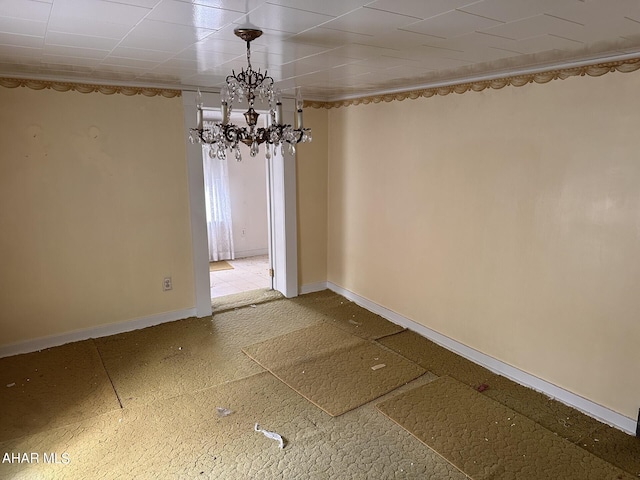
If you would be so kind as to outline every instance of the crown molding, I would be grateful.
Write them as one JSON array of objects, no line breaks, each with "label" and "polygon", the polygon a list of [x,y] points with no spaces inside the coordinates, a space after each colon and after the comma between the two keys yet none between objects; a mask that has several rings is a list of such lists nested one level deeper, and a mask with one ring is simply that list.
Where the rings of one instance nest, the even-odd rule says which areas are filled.
[{"label": "crown molding", "polygon": [[76,91],[82,93],[100,93],[108,95],[116,94],[120,94],[128,96],[143,95],[148,97],[161,96],[167,98],[181,97],[181,90],[171,89],[125,86],[90,84],[45,80],[38,80],[14,78],[6,78],[0,78],[0,86],[10,88],[26,87],[35,90],[40,90],[49,89],[61,92],[72,91]]},{"label": "crown molding", "polygon": [[501,89],[507,86],[521,87],[531,83],[543,84],[558,79],[562,80],[577,76],[587,76],[598,77],[608,73],[615,72],[630,73],[640,69],[640,57],[622,60],[536,72],[512,76],[508,76],[449,84],[414,90],[380,94],[335,101],[318,101],[308,100],[304,102],[304,106],[318,109],[323,108],[327,109],[374,103],[401,101],[407,99],[428,98],[437,95],[443,96],[453,93],[463,94],[470,91],[479,92],[488,88],[495,89]]}]

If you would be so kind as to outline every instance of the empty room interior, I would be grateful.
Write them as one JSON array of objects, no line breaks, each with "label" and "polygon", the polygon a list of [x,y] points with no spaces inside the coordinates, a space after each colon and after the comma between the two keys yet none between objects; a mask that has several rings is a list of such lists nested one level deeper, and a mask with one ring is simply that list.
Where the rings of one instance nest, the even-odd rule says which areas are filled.
[{"label": "empty room interior", "polygon": [[0,319],[0,479],[246,479],[630,479],[640,477],[640,135],[640,1],[636,0],[8,0],[0,2]]}]

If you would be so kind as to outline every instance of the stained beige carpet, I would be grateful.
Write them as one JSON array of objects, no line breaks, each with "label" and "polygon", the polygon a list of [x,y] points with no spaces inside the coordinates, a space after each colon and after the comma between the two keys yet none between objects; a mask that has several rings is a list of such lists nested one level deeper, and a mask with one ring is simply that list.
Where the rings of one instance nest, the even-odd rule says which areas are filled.
[{"label": "stained beige carpet", "polygon": [[285,298],[281,293],[276,290],[268,289],[257,289],[244,292],[218,297],[212,299],[212,310],[214,314],[226,311],[255,305]]},{"label": "stained beige carpet", "polygon": [[346,333],[340,329],[324,324],[318,324],[243,348],[245,353],[289,386],[330,415],[337,416],[364,404],[424,374],[425,370],[412,362],[397,354],[365,340]]},{"label": "stained beige carpet", "polygon": [[406,329],[389,321],[378,315],[367,310],[342,296],[328,290],[308,295],[298,296],[290,301],[302,307],[324,315],[326,321],[354,335],[367,339],[373,340],[401,332]]},{"label": "stained beige carpet", "polygon": [[432,382],[379,404],[378,409],[474,480],[493,479],[499,478],[525,480],[553,479],[576,480],[632,479],[632,476],[556,435],[533,421],[486,397],[450,377],[442,377]]},{"label": "stained beige carpet", "polygon": [[98,415],[108,411],[120,408],[116,394],[112,387],[97,350],[92,340],[73,343],[32,353],[3,358],[0,359],[0,441],[19,435],[26,435],[50,428],[65,425]]},{"label": "stained beige carpet", "polygon": [[[104,414],[72,425],[1,443],[0,452],[51,452],[68,454],[69,464],[0,464],[0,477],[15,480],[51,479],[254,479],[388,479],[392,478],[454,480],[464,480],[465,476],[381,414],[370,404],[337,418],[327,416],[270,374],[262,373],[241,380],[147,405]],[[281,434],[286,440],[286,447],[280,450],[277,443],[254,431],[256,421],[263,428]],[[223,418],[216,414],[215,406],[228,408],[233,413]],[[423,377],[415,383],[420,384],[434,377]]]},{"label": "stained beige carpet", "polygon": [[244,346],[314,324],[320,319],[319,315],[297,309],[292,311],[287,301],[263,303],[218,313],[213,317],[185,319],[95,340],[107,370],[124,406],[131,406],[150,403],[158,399],[171,397],[207,388],[262,372],[263,368],[243,354],[241,350]]},{"label": "stained beige carpet", "polygon": [[220,271],[233,269],[234,267],[228,263],[229,262],[223,260],[223,261],[210,262],[210,272]]},{"label": "stained beige carpet", "polygon": [[[330,307],[339,313],[346,306],[362,313],[344,298],[329,292],[318,292],[292,300],[282,299],[233,307],[206,319],[188,319],[102,339],[68,345],[0,360],[0,456],[7,452],[39,452],[40,464],[0,464],[0,479],[145,479],[168,478],[203,479],[270,478],[297,479],[440,479],[463,480],[465,475],[375,408],[375,404],[434,380],[430,372],[374,401],[334,418],[328,415],[243,354],[241,348],[317,324],[339,327],[339,321],[326,314]],[[640,472],[640,440],[595,421],[591,424],[581,421],[579,411],[557,408],[529,395],[524,387],[506,390],[489,376],[489,388],[482,395],[504,391],[530,414],[575,437],[589,424],[588,434],[576,441],[577,449],[564,460],[570,463],[590,452],[636,475]],[[379,340],[423,366],[433,364],[429,343],[419,343],[409,331]],[[276,443],[253,431],[255,421],[263,428],[281,433],[289,442],[285,450],[279,450]],[[69,464],[43,464],[42,452],[69,455]],[[467,380],[475,387],[474,369],[451,356],[451,366],[470,374]],[[230,408],[234,413],[222,419],[216,414],[216,406]],[[117,393],[125,406],[119,410],[116,395],[106,375],[111,375]],[[26,388],[18,399],[12,388]],[[99,354],[104,355],[107,373],[102,369]],[[35,388],[33,373],[43,374]],[[438,368],[446,374],[447,362],[443,360]]]},{"label": "stained beige carpet", "polygon": [[[381,339],[379,343],[395,351],[439,376],[449,376],[474,388],[484,385],[486,389],[483,394],[528,417],[557,434],[574,442],[578,442],[601,426],[600,422],[540,393],[516,383],[460,356],[413,332],[407,331]],[[640,458],[638,458],[637,467],[640,474]]]}]

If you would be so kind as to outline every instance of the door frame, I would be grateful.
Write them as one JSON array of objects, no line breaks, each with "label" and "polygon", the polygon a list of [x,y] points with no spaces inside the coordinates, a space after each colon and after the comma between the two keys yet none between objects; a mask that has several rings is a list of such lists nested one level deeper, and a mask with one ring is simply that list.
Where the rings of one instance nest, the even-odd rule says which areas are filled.
[{"label": "door frame", "polygon": [[[271,261],[274,272],[273,287],[288,298],[298,296],[297,234],[296,215],[296,166],[295,157],[285,153],[284,157],[277,152],[268,163],[272,188],[268,208],[272,215],[269,236],[273,239]],[[199,144],[191,144],[188,139],[189,129],[195,125],[197,92],[193,91],[182,91],[184,117],[183,121],[185,138],[192,247],[195,304],[196,316],[201,318],[212,314],[210,290],[209,261],[207,235],[202,150]],[[283,113],[286,120],[292,123],[294,114],[294,101],[290,99],[283,99]],[[219,93],[202,93],[202,100],[205,106],[215,106],[220,104]],[[247,152],[247,158],[242,161],[252,161]]]}]

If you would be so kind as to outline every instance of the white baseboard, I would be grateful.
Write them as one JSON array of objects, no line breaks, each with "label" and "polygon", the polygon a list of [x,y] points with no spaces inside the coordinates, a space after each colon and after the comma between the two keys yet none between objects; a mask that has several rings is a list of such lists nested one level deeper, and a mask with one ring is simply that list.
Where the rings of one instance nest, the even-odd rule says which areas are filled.
[{"label": "white baseboard", "polygon": [[522,385],[529,387],[580,411],[594,418],[635,436],[636,432],[636,421],[623,415],[559,387],[480,352],[435,331],[339,286],[327,281],[327,288],[341,295],[368,310],[379,315],[392,322],[415,332],[441,346],[459,355],[496,373],[506,377]]},{"label": "white baseboard", "polygon": [[303,295],[304,294],[312,293],[328,289],[328,282],[316,282],[318,283],[307,284],[300,286],[299,290],[299,294]]},{"label": "white baseboard", "polygon": [[0,358],[24,353],[28,353],[66,344],[72,342],[107,336],[126,332],[186,318],[196,316],[195,307],[190,309],[178,310],[116,323],[68,332],[62,334],[43,337],[7,345],[0,346]]},{"label": "white baseboard", "polygon": [[239,251],[235,251],[234,254],[235,259],[240,259],[249,257],[267,255],[268,253],[268,249],[264,248],[265,249],[259,249]]}]

